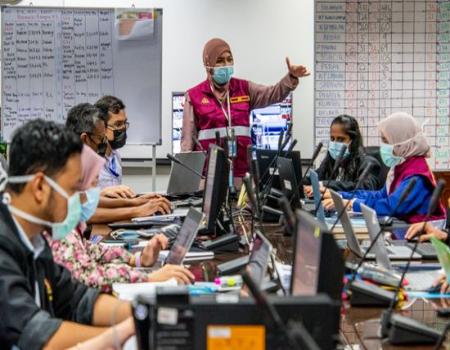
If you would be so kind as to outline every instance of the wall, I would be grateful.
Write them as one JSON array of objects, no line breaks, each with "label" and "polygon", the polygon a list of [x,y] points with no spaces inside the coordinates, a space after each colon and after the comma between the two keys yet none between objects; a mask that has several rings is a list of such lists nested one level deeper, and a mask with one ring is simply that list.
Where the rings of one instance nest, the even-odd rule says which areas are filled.
[{"label": "wall", "polygon": [[[272,84],[278,81],[287,71],[284,57],[289,56],[292,62],[307,65],[312,72],[314,63],[313,52],[313,20],[314,4],[313,0],[166,0],[127,1],[119,0],[98,0],[94,2],[86,0],[34,0],[34,6],[111,7],[159,7],[164,9],[163,38],[162,132],[163,144],[157,149],[157,157],[162,158],[171,150],[171,92],[176,91],[183,91],[204,79],[205,73],[202,64],[202,51],[204,43],[212,37],[222,37],[230,43],[235,60],[236,75],[262,84]],[[303,157],[311,157],[313,147],[313,76],[302,80],[294,95],[294,135],[298,140],[297,148],[301,150]],[[133,170],[126,171],[125,182],[137,186],[140,191],[144,189],[149,169]],[[141,147],[126,150],[123,156],[151,158],[150,149]],[[165,188],[167,180],[163,174],[156,184],[158,188]],[[167,169],[161,168],[158,173],[168,173]],[[23,1],[22,6],[29,3]]]}]

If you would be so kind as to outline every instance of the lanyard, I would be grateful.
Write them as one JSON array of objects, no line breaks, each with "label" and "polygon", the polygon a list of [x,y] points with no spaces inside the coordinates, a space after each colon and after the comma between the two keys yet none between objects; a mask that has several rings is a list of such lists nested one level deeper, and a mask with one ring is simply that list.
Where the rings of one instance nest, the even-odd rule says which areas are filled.
[{"label": "lanyard", "polygon": [[228,90],[226,95],[227,103],[227,111],[224,107],[223,104],[217,97],[214,93],[214,90],[212,85],[210,84],[211,89],[214,96],[218,102],[228,122],[227,131],[227,136],[229,136],[229,127],[230,129],[232,125],[231,120],[231,110],[230,103],[229,90]]},{"label": "lanyard", "polygon": [[119,173],[117,171],[116,166],[115,157],[116,156],[112,155],[110,166],[108,166],[109,169],[113,176],[118,177],[119,177]]}]

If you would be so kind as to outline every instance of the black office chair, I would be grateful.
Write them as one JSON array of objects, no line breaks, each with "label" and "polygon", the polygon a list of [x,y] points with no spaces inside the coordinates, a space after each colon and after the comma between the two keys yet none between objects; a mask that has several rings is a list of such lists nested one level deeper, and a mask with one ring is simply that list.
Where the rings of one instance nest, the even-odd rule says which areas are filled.
[{"label": "black office chair", "polygon": [[378,178],[380,185],[378,189],[384,188],[386,180],[389,169],[383,162],[381,158],[380,151],[380,147],[378,146],[368,146],[364,148],[367,155],[371,156],[377,160],[380,164],[380,171],[378,175]]}]

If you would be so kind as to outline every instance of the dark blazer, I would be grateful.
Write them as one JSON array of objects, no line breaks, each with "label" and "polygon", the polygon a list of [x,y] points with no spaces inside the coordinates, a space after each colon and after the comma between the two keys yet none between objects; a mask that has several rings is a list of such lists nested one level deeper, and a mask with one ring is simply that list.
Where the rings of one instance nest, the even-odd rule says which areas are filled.
[{"label": "dark blazer", "polygon": [[[94,305],[99,294],[97,290],[89,288],[71,278],[69,271],[54,262],[51,250],[46,241],[44,250],[35,260],[32,252],[25,246],[21,240],[16,226],[7,207],[0,202],[0,325],[0,348],[9,349],[14,345],[24,350],[41,349],[59,328],[63,320],[87,324],[92,323]],[[35,303],[35,291],[36,285],[39,289],[41,308]]]}]

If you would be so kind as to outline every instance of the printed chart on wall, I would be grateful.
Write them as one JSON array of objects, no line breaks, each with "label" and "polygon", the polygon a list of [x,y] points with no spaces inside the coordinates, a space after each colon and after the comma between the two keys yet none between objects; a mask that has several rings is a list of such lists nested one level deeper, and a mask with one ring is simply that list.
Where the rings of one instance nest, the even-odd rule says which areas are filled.
[{"label": "printed chart on wall", "polygon": [[162,13],[157,9],[106,9],[15,7],[2,7],[2,133],[5,140],[9,141],[14,130],[28,120],[42,118],[63,123],[70,108],[79,103],[94,103],[103,95],[116,95],[125,102],[130,125],[128,136],[129,143],[138,144],[148,144],[161,142],[161,96],[162,26],[161,21]]},{"label": "printed chart on wall", "polygon": [[380,141],[377,125],[378,121],[394,112],[403,111],[410,113],[419,120],[432,148],[432,157],[429,164],[436,170],[450,168],[449,97],[450,83],[450,1],[425,0],[359,1],[354,0],[340,1],[328,1],[316,0],[315,5],[315,142],[328,141],[330,121],[338,115],[345,113],[356,117],[360,124],[366,145],[378,145]]}]

